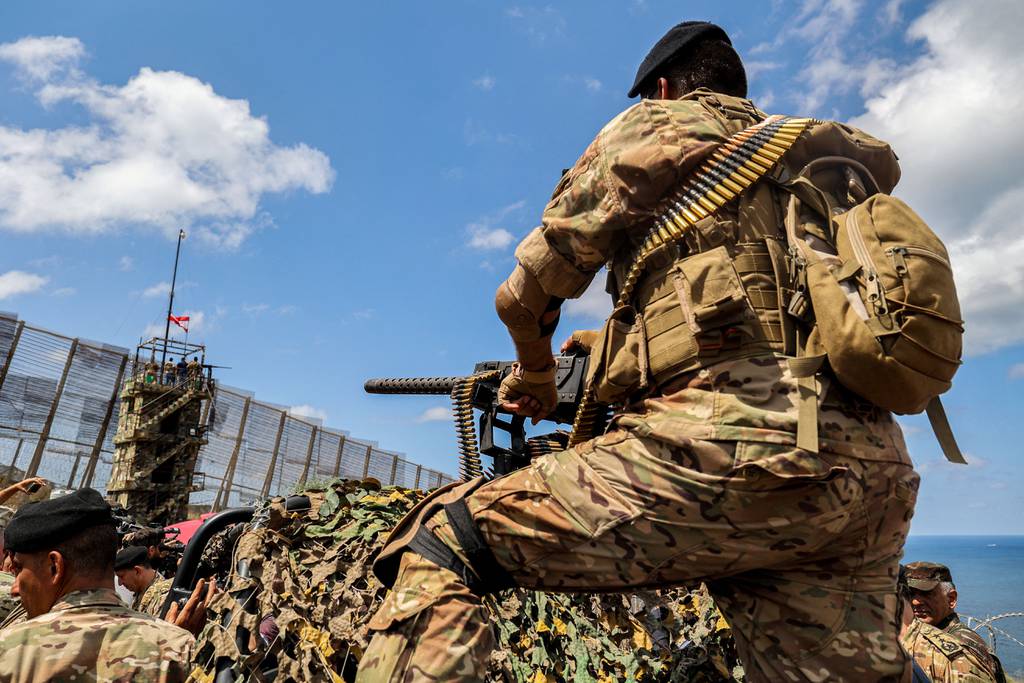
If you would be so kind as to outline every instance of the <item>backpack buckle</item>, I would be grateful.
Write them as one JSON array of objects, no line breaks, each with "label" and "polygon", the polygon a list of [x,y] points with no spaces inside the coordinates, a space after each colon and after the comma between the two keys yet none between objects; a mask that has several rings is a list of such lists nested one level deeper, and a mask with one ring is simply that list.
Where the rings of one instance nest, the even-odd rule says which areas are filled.
[{"label": "backpack buckle", "polygon": [[809,311],[809,301],[805,291],[802,287],[797,289],[791,298],[787,307],[787,313],[798,320],[806,322],[807,315]]}]

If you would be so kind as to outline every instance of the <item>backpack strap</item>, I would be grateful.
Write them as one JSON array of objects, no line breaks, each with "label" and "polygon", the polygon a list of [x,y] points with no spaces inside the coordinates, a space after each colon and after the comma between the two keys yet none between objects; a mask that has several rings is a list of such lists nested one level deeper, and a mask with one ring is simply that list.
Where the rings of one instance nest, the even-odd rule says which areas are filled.
[{"label": "backpack strap", "polygon": [[926,412],[933,431],[947,460],[954,463],[963,464],[968,464],[959,448],[953,433],[943,406],[938,395],[926,405]]},{"label": "backpack strap", "polygon": [[[826,359],[826,354],[807,355],[807,338],[797,330],[796,339],[796,356],[789,359],[788,364],[791,372],[797,380],[798,394],[797,447],[813,453],[819,452],[818,428],[819,396],[819,385],[816,378]],[[789,304],[788,314],[802,319],[811,310],[806,281],[806,267],[808,262],[818,259],[802,237],[797,235],[797,227],[800,201],[795,193],[789,193],[785,221],[786,235],[794,271],[795,293]]]}]

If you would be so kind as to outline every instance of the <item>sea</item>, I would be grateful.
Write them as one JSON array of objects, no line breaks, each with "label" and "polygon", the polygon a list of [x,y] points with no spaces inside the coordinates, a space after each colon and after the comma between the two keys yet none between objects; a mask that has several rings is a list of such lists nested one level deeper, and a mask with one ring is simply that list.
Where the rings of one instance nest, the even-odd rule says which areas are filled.
[{"label": "sea", "polygon": [[[981,619],[1002,614],[1015,612],[1024,614],[1024,536],[963,536],[911,535],[906,544],[903,562],[928,561],[944,564],[950,568],[958,594],[957,611],[963,620],[967,616]],[[995,638],[996,652],[1008,674],[1019,680],[1024,678],[1024,625],[1024,616],[996,620],[992,624],[1006,634],[997,632]],[[978,632],[989,641],[991,635],[982,627]]]}]

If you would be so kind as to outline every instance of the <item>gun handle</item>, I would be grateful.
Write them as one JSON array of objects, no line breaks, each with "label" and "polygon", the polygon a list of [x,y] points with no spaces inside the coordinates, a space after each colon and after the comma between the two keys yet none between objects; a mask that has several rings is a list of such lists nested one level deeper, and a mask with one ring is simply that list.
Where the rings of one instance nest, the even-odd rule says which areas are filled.
[{"label": "gun handle", "polygon": [[[525,451],[526,447],[525,416],[513,415],[510,420],[506,421],[499,418],[497,407],[481,412],[479,427],[479,436],[480,452],[493,458],[494,463],[493,470],[495,475],[500,476],[508,473],[522,466],[526,458]],[[510,445],[507,449],[494,443],[494,432],[496,428],[506,432],[510,435]]]}]

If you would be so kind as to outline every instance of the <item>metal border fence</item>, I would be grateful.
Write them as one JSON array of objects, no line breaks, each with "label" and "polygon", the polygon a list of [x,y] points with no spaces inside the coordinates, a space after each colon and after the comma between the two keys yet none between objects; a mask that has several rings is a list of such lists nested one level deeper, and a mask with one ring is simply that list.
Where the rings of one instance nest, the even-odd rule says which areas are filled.
[{"label": "metal border fence", "polygon": [[[91,486],[103,492],[111,470],[120,386],[126,373],[132,372],[129,349],[67,336],[26,323],[13,313],[0,312],[0,473],[10,478],[39,475],[64,488]],[[375,442],[353,438],[347,432],[323,426],[319,421],[290,414],[286,407],[256,400],[250,391],[219,385],[214,400],[203,406],[204,423],[211,425],[207,444],[200,450],[194,483],[203,487],[192,494],[190,504],[215,509],[247,503],[269,495],[286,493],[299,482],[342,476],[353,478],[374,477],[382,483],[428,489],[453,481],[448,475],[406,460],[401,454],[379,448]]]}]

